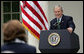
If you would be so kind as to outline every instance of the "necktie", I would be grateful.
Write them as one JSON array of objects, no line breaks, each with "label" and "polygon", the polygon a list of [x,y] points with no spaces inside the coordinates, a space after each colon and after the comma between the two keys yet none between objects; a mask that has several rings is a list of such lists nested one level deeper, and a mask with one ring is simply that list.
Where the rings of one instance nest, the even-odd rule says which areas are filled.
[{"label": "necktie", "polygon": [[57,21],[58,25],[57,23],[57,29],[60,29],[60,19],[58,19]]}]

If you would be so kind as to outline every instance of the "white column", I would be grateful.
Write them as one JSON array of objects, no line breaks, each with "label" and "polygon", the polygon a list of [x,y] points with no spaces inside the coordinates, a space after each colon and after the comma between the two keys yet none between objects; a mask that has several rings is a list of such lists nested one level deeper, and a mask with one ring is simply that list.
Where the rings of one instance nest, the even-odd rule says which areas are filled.
[{"label": "white column", "polygon": [[4,42],[3,41],[3,35],[2,31],[3,19],[3,1],[1,1],[1,44],[2,46]]}]

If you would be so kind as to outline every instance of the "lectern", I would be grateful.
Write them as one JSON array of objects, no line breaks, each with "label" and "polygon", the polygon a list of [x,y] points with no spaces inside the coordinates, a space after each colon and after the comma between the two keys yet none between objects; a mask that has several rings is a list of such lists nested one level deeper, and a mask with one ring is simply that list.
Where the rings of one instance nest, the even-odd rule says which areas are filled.
[{"label": "lectern", "polygon": [[80,48],[79,42],[79,38],[78,35],[73,32],[71,35],[67,30],[63,29],[65,30],[43,30],[40,32],[40,36],[39,49],[42,53],[77,53]]}]

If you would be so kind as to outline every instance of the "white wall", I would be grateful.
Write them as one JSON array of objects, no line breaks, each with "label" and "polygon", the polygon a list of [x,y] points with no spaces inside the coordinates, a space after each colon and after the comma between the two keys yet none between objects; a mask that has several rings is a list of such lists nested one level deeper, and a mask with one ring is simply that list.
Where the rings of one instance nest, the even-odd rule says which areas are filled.
[{"label": "white wall", "polygon": [[80,45],[80,51],[79,49],[78,53],[83,53],[83,2],[81,1],[48,1],[48,10],[47,14],[48,12],[48,17],[49,25],[50,27],[50,21],[54,18],[55,18],[53,10],[54,6],[60,4],[63,8],[65,16],[66,15],[72,16],[75,24],[76,25],[75,32],[75,33],[79,35]]}]

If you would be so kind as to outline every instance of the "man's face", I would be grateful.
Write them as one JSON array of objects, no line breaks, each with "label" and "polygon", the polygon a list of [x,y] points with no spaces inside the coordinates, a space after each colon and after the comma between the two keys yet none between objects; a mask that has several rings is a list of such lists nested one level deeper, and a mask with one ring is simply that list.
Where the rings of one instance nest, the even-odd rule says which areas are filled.
[{"label": "man's face", "polygon": [[54,11],[56,18],[60,18],[62,16],[63,12],[60,7],[56,7],[54,10]]}]

